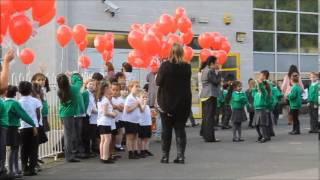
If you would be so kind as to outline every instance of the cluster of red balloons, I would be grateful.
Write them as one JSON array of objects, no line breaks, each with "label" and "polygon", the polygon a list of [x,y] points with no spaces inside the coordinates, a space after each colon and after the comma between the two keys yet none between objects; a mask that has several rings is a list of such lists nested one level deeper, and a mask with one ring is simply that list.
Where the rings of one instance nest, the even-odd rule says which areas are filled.
[{"label": "cluster of red balloons", "polygon": [[218,63],[221,65],[225,64],[227,60],[227,54],[230,52],[231,46],[227,38],[219,33],[220,32],[203,32],[198,38],[198,42],[200,47],[203,48],[200,52],[200,58],[201,62],[205,62],[209,56],[216,56],[218,60]]},{"label": "cluster of red balloons", "polygon": [[97,51],[102,54],[102,59],[106,62],[110,62],[113,57],[114,51],[113,53],[114,47],[114,37],[113,33],[108,32],[103,35],[96,35],[95,39],[94,40],[94,45]]},{"label": "cluster of red balloons", "polygon": [[[0,15],[1,19],[0,28],[1,29],[0,36],[0,45],[8,32],[8,34],[12,41],[18,46],[22,45],[28,41],[32,35],[33,31],[37,31],[37,27],[41,27],[47,24],[53,19],[56,14],[56,0],[0,0]],[[27,48],[23,50],[19,54],[21,61],[25,64],[29,64],[33,62],[34,58],[34,53],[32,49]],[[32,19],[25,15],[28,10],[31,10]]]},{"label": "cluster of red balloons", "polygon": [[187,16],[186,10],[182,7],[176,8],[175,17],[168,14],[162,14],[157,22],[152,24],[148,23],[142,24],[131,24],[131,30],[128,36],[128,42],[133,49],[128,56],[128,62],[137,68],[145,68],[150,67],[153,69],[160,64],[153,61],[156,59],[164,59],[168,58],[172,47],[174,43],[177,43],[185,45],[184,47],[185,55],[185,61],[190,61],[193,56],[193,51],[191,47],[185,46],[190,44],[193,38],[192,26],[192,22]]}]

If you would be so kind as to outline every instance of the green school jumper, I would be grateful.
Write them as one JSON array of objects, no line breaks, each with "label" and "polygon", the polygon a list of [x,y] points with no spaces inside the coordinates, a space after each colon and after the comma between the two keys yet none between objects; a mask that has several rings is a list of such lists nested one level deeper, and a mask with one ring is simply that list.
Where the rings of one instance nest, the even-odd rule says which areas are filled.
[{"label": "green school jumper", "polygon": [[317,105],[319,104],[318,100],[319,102],[319,86],[320,86],[319,82],[315,82],[317,83],[313,83],[309,86],[308,93],[308,102],[313,104]]},{"label": "green school jumper", "polygon": [[258,88],[256,88],[256,87],[252,89],[252,93],[254,98],[254,104],[253,102],[254,108],[255,110],[259,110],[266,109],[267,107],[267,90],[266,90],[264,85],[263,83],[259,83]]},{"label": "green school jumper", "polygon": [[2,98],[0,98],[0,127],[5,128],[7,128],[9,126],[8,115],[7,111],[5,107],[4,102]]},{"label": "green school jumper", "polygon": [[87,111],[89,104],[89,92],[90,91],[86,90],[82,92],[82,94],[84,105],[85,115],[87,112]]},{"label": "green school jumper", "polygon": [[236,109],[240,110],[244,109],[244,108],[248,102],[248,100],[246,94],[243,92],[233,92],[232,94],[231,105],[232,109]]},{"label": "green school jumper", "polygon": [[32,119],[21,106],[16,100],[10,98],[4,101],[4,105],[7,110],[8,114],[9,126],[14,127],[20,127],[20,119],[24,121],[33,127],[35,127],[34,121]]},{"label": "green school jumper", "polygon": [[289,101],[290,109],[296,110],[301,108],[302,104],[302,92],[301,88],[298,84],[294,84],[292,87],[291,91],[288,96]]}]

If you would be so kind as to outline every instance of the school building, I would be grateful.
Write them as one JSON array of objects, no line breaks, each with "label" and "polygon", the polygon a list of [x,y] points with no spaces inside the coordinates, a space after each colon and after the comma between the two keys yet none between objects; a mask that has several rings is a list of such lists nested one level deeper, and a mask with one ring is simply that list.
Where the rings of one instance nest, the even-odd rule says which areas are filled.
[{"label": "school building", "polygon": [[[281,80],[291,64],[296,64],[304,76],[307,72],[320,70],[319,46],[319,0],[205,0],[125,0],[58,0],[57,5],[57,16],[65,16],[68,25],[72,26],[79,23],[88,26],[90,46],[85,53],[91,57],[92,66],[88,71],[95,71],[104,72],[102,57],[96,51],[93,46],[93,39],[96,34],[112,31],[115,35],[115,53],[112,61],[116,70],[120,70],[121,64],[127,60],[128,53],[131,49],[127,41],[127,36],[132,23],[153,23],[164,13],[174,14],[176,7],[184,7],[193,23],[193,31],[196,35],[191,45],[196,52],[192,64],[194,75],[192,79],[194,94],[194,103],[198,102],[197,95],[197,70],[199,65],[198,56],[200,49],[197,42],[197,35],[203,32],[212,31],[220,32],[228,38],[232,46],[228,61],[224,68],[224,77],[237,78],[244,82],[253,77],[261,70],[266,69],[270,71],[273,79]],[[51,23],[40,29],[37,36],[27,42],[26,47],[33,48],[36,54],[35,63],[28,67],[22,65],[17,61],[14,65],[14,72],[34,72],[39,71],[39,67],[49,73],[56,73],[61,72],[61,61],[62,63],[62,71],[77,69],[77,60],[79,53],[74,43],[70,44],[66,49],[62,50],[56,42],[55,33],[58,26],[54,20]],[[145,76],[148,72],[144,70],[133,70],[143,84],[145,80]]]}]

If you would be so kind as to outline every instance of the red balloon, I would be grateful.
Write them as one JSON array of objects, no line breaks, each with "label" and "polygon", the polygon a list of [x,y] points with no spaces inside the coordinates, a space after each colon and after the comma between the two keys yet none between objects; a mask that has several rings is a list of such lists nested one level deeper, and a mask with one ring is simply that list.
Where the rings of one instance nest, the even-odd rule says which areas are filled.
[{"label": "red balloon", "polygon": [[141,31],[134,30],[130,32],[128,36],[128,42],[129,44],[132,48],[142,50],[144,48],[143,43],[144,33]]},{"label": "red balloon", "polygon": [[184,16],[182,17],[180,17],[177,24],[180,31],[184,33],[190,31],[188,30],[192,27],[192,23],[191,21],[188,17]]},{"label": "red balloon", "polygon": [[112,51],[104,51],[102,54],[103,60],[106,62],[108,62],[112,59],[113,55]]},{"label": "red balloon", "polygon": [[190,30],[187,32],[182,34],[181,37],[183,44],[187,45],[191,43],[193,39],[193,35],[194,35],[192,31]]},{"label": "red balloon", "polygon": [[139,68],[143,68],[147,67],[148,64],[147,64],[141,51],[137,50],[132,50],[128,55],[128,63],[132,65],[134,67]]},{"label": "red balloon", "polygon": [[33,20],[37,21],[47,14],[47,13],[52,11],[55,7],[55,0],[33,0],[32,3],[32,14]]},{"label": "red balloon", "polygon": [[192,48],[188,46],[184,46],[183,51],[184,49],[184,61],[186,62],[190,62],[192,60],[193,56],[193,49]]},{"label": "red balloon", "polygon": [[173,19],[173,23],[174,22],[172,26],[171,33],[175,33],[176,32],[178,28],[177,21],[174,17]]},{"label": "red balloon", "polygon": [[176,7],[175,16],[178,20],[181,16],[182,17],[186,15],[186,10],[182,7],[178,7],[177,9]]},{"label": "red balloon", "polygon": [[171,32],[174,28],[174,22],[175,24],[174,20],[175,21],[173,17],[167,14],[164,14],[160,16],[159,22],[158,26],[159,24],[159,30],[165,35],[166,35]]},{"label": "red balloon", "polygon": [[94,42],[94,45],[98,52],[103,53],[106,49],[107,40],[106,39],[103,35],[96,35]]},{"label": "red balloon", "polygon": [[58,42],[62,48],[64,47],[71,41],[72,37],[72,31],[70,27],[66,25],[61,25],[57,30],[56,35],[56,39],[57,37]]},{"label": "red balloon", "polygon": [[217,53],[216,58],[217,56],[218,62],[217,60],[218,64],[223,65],[226,63],[227,59],[227,53],[225,51],[221,50],[220,49]]},{"label": "red balloon", "polygon": [[8,27],[10,20],[10,18],[8,14],[6,13],[1,13],[0,16],[1,14],[0,24],[1,32],[0,34],[4,36],[6,35]]},{"label": "red balloon", "polygon": [[46,15],[42,16],[39,20],[38,18],[38,21],[40,27],[50,22],[56,14],[56,8],[54,8],[50,11],[52,12],[48,12]]},{"label": "red balloon", "polygon": [[0,3],[0,11],[1,9],[0,13],[5,13],[9,15],[10,15],[15,11],[12,4],[12,0],[1,0]]},{"label": "red balloon", "polygon": [[82,52],[86,49],[88,44],[88,40],[86,38],[84,41],[78,44],[78,49],[79,47],[80,52]]},{"label": "red balloon", "polygon": [[83,55],[78,58],[78,59],[80,67],[84,69],[87,69],[90,65],[91,64],[90,59],[88,56]]},{"label": "red balloon", "polygon": [[202,49],[200,52],[200,57],[201,63],[206,62],[208,57],[212,55],[212,53],[210,49]]},{"label": "red balloon", "polygon": [[205,48],[210,48],[211,44],[212,44],[213,38],[210,33],[206,32],[205,32],[201,34],[200,35],[198,39],[198,42],[200,46],[200,47]]},{"label": "red balloon", "polygon": [[86,38],[87,34],[87,30],[86,26],[85,26],[81,24],[78,24],[74,26],[73,29],[73,37],[76,43],[77,44],[81,43]]},{"label": "red balloon", "polygon": [[222,36],[221,33],[217,32],[211,32],[209,33],[213,36],[212,37],[218,36]]},{"label": "red balloon", "polygon": [[114,42],[112,41],[107,40],[106,43],[106,50],[108,51],[112,51],[114,48]]},{"label": "red balloon", "polygon": [[211,46],[213,49],[218,50],[221,48],[221,43],[222,41],[221,36],[215,36],[213,39]]},{"label": "red balloon", "polygon": [[182,41],[180,37],[181,36],[179,36],[176,34],[169,34],[168,37],[168,43],[173,45],[175,43],[181,44],[182,42]]},{"label": "red balloon", "polygon": [[160,56],[161,59],[165,59],[169,57],[172,47],[172,44],[171,44],[166,41],[162,41]]},{"label": "red balloon", "polygon": [[144,33],[147,33],[148,31],[152,26],[152,24],[148,23],[146,23],[142,25],[142,29]]},{"label": "red balloon", "polygon": [[154,26],[150,28],[148,32],[148,34],[151,34],[156,36],[160,39],[158,40],[162,40],[163,36],[164,36],[161,31],[158,30],[160,29],[158,29]]},{"label": "red balloon", "polygon": [[15,11],[20,12],[28,10],[30,7],[31,9],[32,3],[32,1],[28,0],[11,0],[12,6]]},{"label": "red balloon", "polygon": [[143,39],[144,47],[144,48],[146,52],[147,53],[151,55],[155,55],[159,53],[161,50],[161,44],[160,40],[154,35],[149,34],[145,35]]},{"label": "red balloon", "polygon": [[229,42],[227,41],[225,41],[221,43],[221,50],[223,50],[228,54],[230,52],[231,46]]},{"label": "red balloon", "polygon": [[142,30],[142,25],[137,23],[135,23],[131,25],[130,28],[132,30],[139,30],[137,31]]},{"label": "red balloon", "polygon": [[13,40],[15,44],[20,45],[24,44],[31,36],[32,34],[32,24],[30,20],[26,15],[22,14],[21,14],[14,17],[10,20],[9,27],[9,32],[12,40]]},{"label": "red balloon", "polygon": [[19,55],[20,58],[22,63],[26,65],[28,65],[32,63],[34,61],[35,55],[33,50],[29,48],[26,48],[22,50]]},{"label": "red balloon", "polygon": [[105,37],[107,41],[114,41],[114,34],[110,32],[108,32],[104,34],[104,38]]},{"label": "red balloon", "polygon": [[61,16],[57,18],[57,23],[60,25],[64,25],[65,23],[65,17],[63,16]]}]

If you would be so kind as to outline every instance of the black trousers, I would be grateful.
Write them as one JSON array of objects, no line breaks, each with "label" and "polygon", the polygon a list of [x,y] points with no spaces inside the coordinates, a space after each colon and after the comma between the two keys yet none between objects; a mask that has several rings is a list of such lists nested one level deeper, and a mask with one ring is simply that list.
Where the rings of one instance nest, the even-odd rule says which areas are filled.
[{"label": "black trousers", "polygon": [[65,117],[67,118],[62,118],[64,125],[64,135],[63,137],[64,145],[65,159],[68,161],[74,158],[75,158],[75,154],[72,152],[77,148],[75,147],[76,143],[76,139],[75,122],[75,118],[73,117]]},{"label": "black trousers", "polygon": [[173,116],[169,116],[165,113],[161,113],[160,116],[161,116],[162,128],[162,134],[161,138],[162,142],[162,150],[164,155],[168,157],[171,147],[172,135],[172,131],[174,128],[176,138],[177,148],[177,152],[178,156],[184,156],[187,141],[186,137],[185,124],[186,120],[178,119],[177,120],[178,117]]},{"label": "black trousers", "polygon": [[250,127],[254,126],[252,125],[254,118],[254,111],[250,112],[249,113],[249,122],[248,126]]},{"label": "black trousers", "polygon": [[318,132],[319,128],[318,130],[318,119],[319,121],[318,108],[319,108],[318,105],[313,104],[315,103],[310,103],[309,107],[310,121],[310,130],[314,132]]},{"label": "black trousers", "polygon": [[82,135],[83,135],[84,118],[85,117],[77,117],[73,118],[75,119],[75,124],[74,122],[75,128],[75,136],[76,134],[75,139],[75,146],[74,144],[75,148],[74,151],[81,154],[85,153],[85,149],[84,147]]},{"label": "black trousers", "polygon": [[35,166],[37,165],[38,153],[38,146],[39,148],[38,140],[38,136],[34,136],[33,132],[33,128],[24,128],[26,129],[21,129],[21,159],[23,171],[29,171],[27,170],[34,171]]},{"label": "black trousers", "polygon": [[297,109],[290,109],[290,113],[292,117],[293,121],[293,130],[291,131],[295,132],[299,132],[300,134],[300,129],[299,114],[299,110]]},{"label": "black trousers", "polygon": [[90,153],[90,135],[89,118],[90,118],[88,115],[82,119],[82,142],[84,150],[84,153]]},{"label": "black trousers", "polygon": [[210,142],[215,141],[215,134],[214,125],[217,106],[217,98],[215,97],[210,97],[209,99],[203,102],[202,103],[202,123],[201,127],[200,134],[206,142]]},{"label": "black trousers", "polygon": [[89,124],[90,140],[90,152],[94,152],[98,153],[99,151],[99,146],[98,142],[99,134],[97,124]]}]

